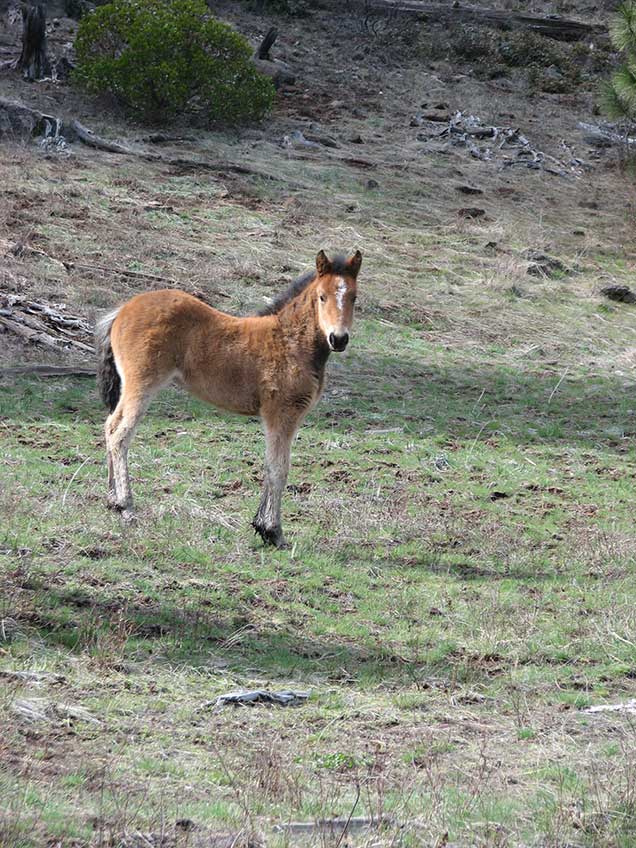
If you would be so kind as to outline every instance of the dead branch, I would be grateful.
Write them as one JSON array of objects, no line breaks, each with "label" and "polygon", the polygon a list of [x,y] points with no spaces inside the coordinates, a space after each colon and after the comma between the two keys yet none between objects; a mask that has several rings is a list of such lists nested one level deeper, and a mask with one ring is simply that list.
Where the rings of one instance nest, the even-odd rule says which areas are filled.
[{"label": "dead branch", "polygon": [[270,51],[278,36],[278,31],[275,27],[271,27],[266,34],[256,52],[256,58],[263,60],[271,60]]},{"label": "dead branch", "polygon": [[111,267],[97,264],[76,262],[74,261],[61,261],[68,272],[76,268],[94,271],[100,271],[137,279],[146,279],[174,286],[178,285],[178,281],[174,279],[151,273]]},{"label": "dead branch", "polygon": [[70,316],[63,313],[63,308],[54,308],[51,304],[35,302],[16,294],[4,294],[0,294],[0,324],[20,337],[32,343],[40,344],[56,350],[71,348],[84,352],[93,353],[92,339],[93,333],[91,325],[79,316]]},{"label": "dead branch", "polygon": [[445,146],[465,148],[473,158],[486,162],[497,162],[501,168],[521,168],[533,170],[539,170],[562,177],[580,177],[590,166],[575,156],[568,150],[569,158],[563,161],[534,147],[531,142],[521,131],[519,127],[499,127],[482,124],[480,117],[458,111],[448,119],[448,125],[440,131],[438,122],[432,122],[423,116],[415,116],[411,122],[411,126],[421,126],[424,130],[417,134],[418,140],[425,142],[433,149],[439,149],[440,142],[444,142]]},{"label": "dead branch", "polygon": [[4,326],[15,334],[32,343],[38,343],[51,348],[58,350],[69,345],[85,352],[93,353],[94,348],[73,339],[64,339],[56,338],[48,333],[30,327],[25,324],[18,321],[9,319],[0,313],[0,324]]},{"label": "dead branch", "polygon": [[[4,254],[18,257],[25,254],[41,256],[54,263],[62,266],[69,273],[75,269],[79,269],[102,272],[137,279],[142,279],[158,282],[169,287],[180,287],[180,283],[175,279],[152,273],[137,271],[98,264],[59,259],[43,251],[21,242],[12,243],[6,240],[0,240],[0,248],[4,248]],[[10,296],[12,305],[18,302],[22,302],[22,309],[27,312],[42,312],[47,316],[59,327],[75,327],[86,331],[88,326],[81,318],[69,318],[52,309],[45,304],[19,300],[18,296]],[[209,292],[223,298],[231,298],[230,294],[221,290],[215,289]],[[205,297],[201,292],[193,291],[193,295],[205,301]],[[11,311],[0,309],[0,313],[11,317]]]},{"label": "dead branch", "polygon": [[441,5],[415,0],[368,0],[368,8],[373,11],[385,11],[416,15],[424,19],[480,24],[503,29],[514,28],[528,30],[556,40],[567,41],[578,41],[584,39],[607,38],[607,29],[601,25],[590,24],[558,17],[542,17],[474,7],[462,6],[455,2]]},{"label": "dead branch", "polygon": [[40,377],[59,377],[63,376],[82,377],[95,377],[96,369],[67,366],[59,366],[44,364],[34,364],[32,365],[20,366],[4,368],[0,369],[0,377],[18,376],[27,375],[34,375]]}]

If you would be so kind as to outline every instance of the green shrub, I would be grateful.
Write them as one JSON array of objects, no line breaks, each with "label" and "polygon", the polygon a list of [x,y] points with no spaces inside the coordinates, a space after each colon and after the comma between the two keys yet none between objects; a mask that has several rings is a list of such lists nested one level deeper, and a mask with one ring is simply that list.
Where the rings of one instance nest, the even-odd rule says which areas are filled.
[{"label": "green shrub", "polygon": [[525,67],[530,64],[540,67],[549,67],[553,65],[562,70],[570,61],[568,48],[541,35],[531,32],[512,31],[502,35],[498,44],[499,57],[510,67]]},{"label": "green shrub", "polygon": [[469,60],[475,60],[492,56],[496,51],[497,36],[492,30],[478,26],[465,26],[455,28],[451,38],[452,48],[457,55]]},{"label": "green shrub", "polygon": [[614,48],[624,53],[624,62],[605,85],[602,94],[604,111],[612,118],[636,120],[636,2],[630,0],[620,5],[617,15],[610,25],[610,37]]},{"label": "green shrub", "polygon": [[109,93],[145,120],[154,121],[172,118],[186,112],[197,114],[209,122],[234,123],[262,118],[273,105],[274,90],[271,80],[258,73],[250,61],[252,51],[247,41],[229,26],[209,16],[204,0],[114,0],[83,17],[79,24],[75,47],[77,59],[76,80],[91,93]]}]

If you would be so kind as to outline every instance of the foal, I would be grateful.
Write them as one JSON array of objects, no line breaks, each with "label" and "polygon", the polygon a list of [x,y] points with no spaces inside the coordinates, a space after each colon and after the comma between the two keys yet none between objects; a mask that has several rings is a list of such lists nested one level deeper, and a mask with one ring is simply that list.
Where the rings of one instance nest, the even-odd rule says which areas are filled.
[{"label": "foal", "polygon": [[281,547],[287,546],[281,527],[280,507],[289,469],[291,443],[302,420],[322,394],[326,361],[331,351],[344,351],[348,343],[356,296],[356,282],[362,259],[359,251],[348,258],[338,257],[331,260],[320,250],[316,262],[316,270],[301,277],[256,316],[236,317],[220,312],[181,290],[164,290],[140,294],[101,320],[96,329],[98,356],[98,383],[102,399],[111,411],[105,426],[108,467],[108,504],[129,519],[132,515],[132,498],[126,458],[134,430],[155,394],[174,378],[195,395],[224,410],[250,416],[259,414],[263,422],[266,440],[264,481],[260,505],[251,524],[265,542]]}]

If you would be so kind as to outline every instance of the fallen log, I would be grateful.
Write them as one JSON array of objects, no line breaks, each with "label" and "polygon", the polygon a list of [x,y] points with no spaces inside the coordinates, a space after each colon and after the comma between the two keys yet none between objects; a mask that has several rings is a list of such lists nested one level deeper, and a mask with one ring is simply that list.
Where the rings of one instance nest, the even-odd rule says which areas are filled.
[{"label": "fallen log", "polygon": [[126,147],[115,142],[110,142],[98,136],[90,130],[82,125],[78,120],[75,119],[70,122],[70,126],[77,138],[86,145],[108,152],[125,155],[136,155],[134,151]]},{"label": "fallen log", "polygon": [[95,368],[85,368],[69,366],[59,366],[44,364],[35,364],[31,365],[2,368],[0,370],[0,378],[13,376],[34,375],[40,377],[61,377],[65,376],[94,378],[96,373]]},{"label": "fallen log", "polygon": [[607,28],[599,24],[590,24],[554,16],[543,17],[462,5],[455,3],[442,5],[416,0],[368,0],[367,9],[371,11],[385,11],[416,15],[428,20],[455,21],[462,23],[470,23],[502,29],[524,29],[559,41],[578,41],[584,39],[607,38]]}]

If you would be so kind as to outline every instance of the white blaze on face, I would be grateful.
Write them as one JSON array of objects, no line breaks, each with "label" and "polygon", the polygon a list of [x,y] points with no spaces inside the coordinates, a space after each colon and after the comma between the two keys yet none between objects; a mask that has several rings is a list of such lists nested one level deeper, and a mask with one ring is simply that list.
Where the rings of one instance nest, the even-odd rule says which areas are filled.
[{"label": "white blaze on face", "polygon": [[337,287],[336,292],[336,299],[339,310],[342,316],[344,304],[344,298],[347,291],[347,283],[343,278],[339,278]]}]

